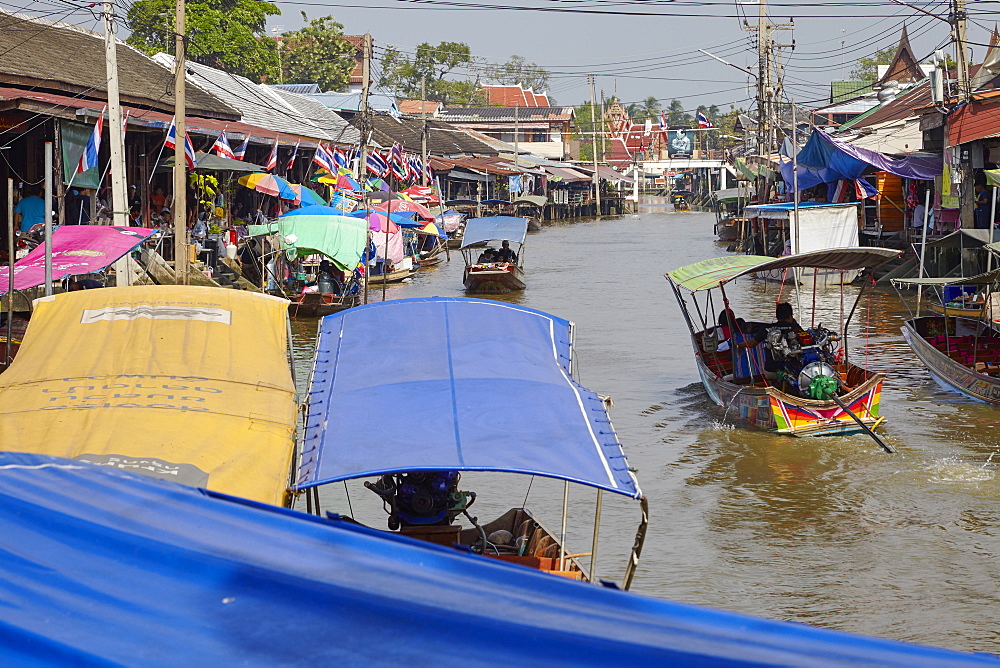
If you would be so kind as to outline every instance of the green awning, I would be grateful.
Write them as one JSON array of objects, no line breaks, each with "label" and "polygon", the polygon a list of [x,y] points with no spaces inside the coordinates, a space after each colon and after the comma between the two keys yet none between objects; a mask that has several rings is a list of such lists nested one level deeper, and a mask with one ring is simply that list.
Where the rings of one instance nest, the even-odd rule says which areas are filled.
[{"label": "green awning", "polygon": [[775,258],[749,255],[735,255],[707,260],[685,266],[667,273],[666,277],[675,284],[693,292],[710,289],[750,273],[791,268],[814,268],[847,271],[875,267],[899,255],[902,251],[873,247],[854,247],[823,250]]},{"label": "green awning", "polygon": [[992,271],[983,273],[972,277],[942,277],[909,278],[891,279],[891,282],[896,285],[907,286],[936,286],[959,285],[989,285],[1000,281],[1000,268]]},{"label": "green awning", "polygon": [[280,235],[282,247],[290,257],[303,257],[315,254],[321,254],[327,257],[341,270],[352,271],[357,266],[368,240],[368,225],[365,219],[348,216],[328,215],[288,215],[266,225],[247,225],[249,236],[261,236],[276,233]]},{"label": "green awning", "polygon": [[1000,169],[995,169],[993,170],[984,170],[983,172],[987,179],[988,184],[993,187],[997,187],[1000,186]]}]

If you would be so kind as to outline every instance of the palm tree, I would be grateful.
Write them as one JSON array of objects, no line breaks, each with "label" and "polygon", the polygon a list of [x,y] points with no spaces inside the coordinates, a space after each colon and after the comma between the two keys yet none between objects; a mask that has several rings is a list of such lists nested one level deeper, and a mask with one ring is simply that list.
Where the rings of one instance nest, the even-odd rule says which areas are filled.
[{"label": "palm tree", "polygon": [[683,105],[678,99],[673,99],[667,109],[666,113],[668,124],[672,127],[692,124],[693,120],[692,115],[685,112]]},{"label": "palm tree", "polygon": [[648,96],[642,103],[642,110],[644,117],[649,117],[655,119],[657,118],[662,108],[661,107],[658,99],[653,96]]}]

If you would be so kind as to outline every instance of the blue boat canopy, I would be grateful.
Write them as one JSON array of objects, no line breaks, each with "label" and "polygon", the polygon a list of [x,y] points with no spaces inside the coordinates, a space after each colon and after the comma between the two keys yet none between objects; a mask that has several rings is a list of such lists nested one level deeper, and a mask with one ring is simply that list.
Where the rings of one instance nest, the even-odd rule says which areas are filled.
[{"label": "blue boat canopy", "polygon": [[2,665],[254,665],[427,664],[429,656],[442,665],[480,665],[493,656],[510,665],[682,665],[965,666],[998,666],[996,657],[925,647],[685,605],[550,576],[531,569],[388,533],[263,505],[89,463],[37,455],[0,452],[0,656]]},{"label": "blue boat canopy", "polygon": [[346,479],[417,470],[467,470],[524,473],[566,480],[637,498],[642,496],[600,397],[575,382],[570,373],[571,323],[543,312],[488,300],[434,297],[388,301],[350,309],[322,319],[311,383],[297,490]]},{"label": "blue boat canopy", "polygon": [[479,243],[497,240],[508,240],[523,244],[528,228],[528,222],[526,218],[510,216],[493,216],[489,217],[471,218],[467,220],[462,243],[463,248]]}]

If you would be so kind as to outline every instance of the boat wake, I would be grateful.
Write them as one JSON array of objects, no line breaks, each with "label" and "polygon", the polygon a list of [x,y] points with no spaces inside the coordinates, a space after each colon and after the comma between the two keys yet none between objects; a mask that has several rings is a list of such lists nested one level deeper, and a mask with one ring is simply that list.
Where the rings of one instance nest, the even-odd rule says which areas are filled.
[{"label": "boat wake", "polygon": [[994,480],[997,474],[991,462],[994,455],[992,453],[985,463],[979,465],[963,461],[956,457],[948,457],[936,460],[930,463],[928,467],[929,481],[938,484],[973,483],[984,482]]}]

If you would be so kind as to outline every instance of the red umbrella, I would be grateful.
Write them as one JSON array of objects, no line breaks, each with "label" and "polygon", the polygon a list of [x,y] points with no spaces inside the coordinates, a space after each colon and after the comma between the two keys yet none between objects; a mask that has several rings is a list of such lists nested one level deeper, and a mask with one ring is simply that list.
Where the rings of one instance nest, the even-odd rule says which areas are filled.
[{"label": "red umbrella", "polygon": [[434,220],[434,215],[424,206],[415,202],[400,199],[396,199],[381,204],[376,207],[377,210],[387,211],[391,213],[415,213],[421,218],[432,221]]},{"label": "red umbrella", "polygon": [[440,201],[431,187],[420,185],[413,185],[408,188],[400,192],[406,195],[415,202],[436,204]]}]

